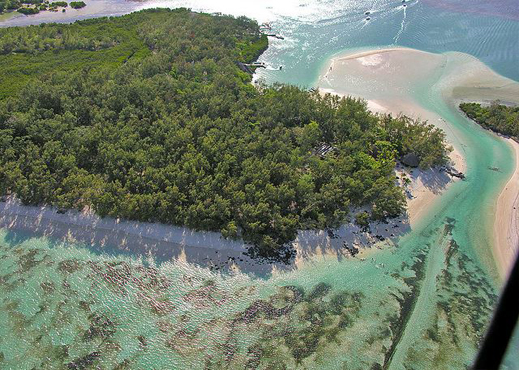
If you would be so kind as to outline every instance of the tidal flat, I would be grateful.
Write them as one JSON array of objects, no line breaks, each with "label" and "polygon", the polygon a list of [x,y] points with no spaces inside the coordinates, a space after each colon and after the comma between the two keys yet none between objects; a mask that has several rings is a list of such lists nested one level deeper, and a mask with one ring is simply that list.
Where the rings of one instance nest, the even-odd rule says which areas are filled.
[{"label": "tidal flat", "polygon": [[[272,9],[246,10],[270,21],[286,36],[285,42],[275,40],[262,58],[272,66],[284,66],[283,71],[262,70],[259,77],[271,82],[279,81],[315,87],[320,73],[326,73],[331,56],[405,46],[436,53],[409,52],[409,56],[394,54],[401,67],[393,77],[381,67],[392,60],[367,55],[355,73],[371,70],[371,78],[343,89],[326,86],[343,94],[353,93],[369,100],[375,109],[412,114],[444,128],[452,145],[464,160],[466,180],[448,184],[396,241],[379,249],[375,247],[359,258],[330,253],[306,254],[295,269],[269,269],[267,276],[212,269],[189,257],[194,249],[164,262],[152,253],[125,251],[110,234],[103,246],[72,238],[68,241],[4,226],[0,242],[0,321],[9,324],[0,326],[0,362],[4,367],[47,368],[86,368],[93,366],[139,369],[156,368],[200,369],[215,368],[401,369],[406,366],[418,369],[465,369],[473,359],[503,282],[495,261],[495,237],[503,227],[495,222],[497,200],[517,166],[510,144],[467,120],[456,108],[458,99],[514,101],[514,94],[500,95],[503,90],[512,89],[518,82],[503,78],[496,82],[488,67],[517,80],[517,21],[504,14],[489,15],[482,7],[500,13],[496,3],[481,3],[477,13],[430,2],[410,2],[405,12],[400,3],[340,2],[324,10],[314,1],[303,7],[292,1],[280,6],[270,1]],[[517,342],[507,364],[507,369],[518,369]],[[204,1],[198,6],[217,12],[220,4]],[[245,9],[224,1],[226,11]],[[363,15],[367,9],[375,13],[368,24]],[[453,50],[468,53],[480,58],[457,53],[437,54]],[[346,68],[336,81],[348,75]],[[421,72],[420,65],[432,68]],[[210,249],[202,253],[219,254]]]}]

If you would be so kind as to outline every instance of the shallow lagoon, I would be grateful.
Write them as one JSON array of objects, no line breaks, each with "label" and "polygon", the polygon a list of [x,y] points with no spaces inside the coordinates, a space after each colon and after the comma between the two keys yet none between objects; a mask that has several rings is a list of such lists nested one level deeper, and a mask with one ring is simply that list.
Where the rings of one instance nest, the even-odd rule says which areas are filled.
[{"label": "shallow lagoon", "polygon": [[[500,284],[490,254],[492,210],[497,195],[512,170],[511,151],[504,142],[465,120],[441,93],[441,76],[435,75],[409,88],[416,103],[444,118],[451,126],[453,142],[467,156],[467,180],[453,184],[418,225],[394,245],[374,250],[365,261],[327,256],[310,258],[300,268],[259,278],[240,273],[224,274],[180,260],[156,263],[152,257],[119,254],[82,244],[61,243],[3,229],[0,243],[0,321],[8,324],[0,326],[0,360],[5,368],[47,368],[100,366],[127,368],[291,368],[328,369],[402,368],[404,364],[418,368],[464,368],[472,359],[496,299]],[[313,86],[328,57],[349,48],[382,47],[395,44],[435,52],[456,50],[475,55],[505,76],[519,80],[518,21],[507,12],[490,16],[482,1],[476,13],[423,1],[409,2],[405,11],[399,2],[383,1],[307,3],[305,7],[293,0],[281,5],[261,6],[262,11],[231,2],[171,1],[172,6],[185,4],[211,11],[255,12],[262,20],[275,20],[274,29],[287,37],[274,42],[263,58],[272,68],[259,75],[266,80]],[[374,13],[369,23],[363,18],[366,8]],[[517,369],[517,359],[511,360],[508,368]],[[499,173],[487,170],[489,166],[501,168]],[[283,71],[273,70],[283,64]]]}]

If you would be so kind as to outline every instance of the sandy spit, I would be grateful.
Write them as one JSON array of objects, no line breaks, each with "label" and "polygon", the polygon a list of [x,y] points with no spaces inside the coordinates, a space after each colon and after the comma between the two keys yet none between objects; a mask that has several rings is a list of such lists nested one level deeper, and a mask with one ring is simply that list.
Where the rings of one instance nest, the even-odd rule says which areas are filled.
[{"label": "sandy spit", "polygon": [[[26,207],[13,198],[0,203],[0,228],[24,231],[58,240],[84,243],[121,252],[143,255],[152,255],[163,260],[179,260],[217,269],[265,274],[297,267],[315,257],[330,256],[340,258],[348,255],[343,244],[355,245],[366,251],[390,243],[408,231],[427,211],[453,180],[446,174],[437,170],[420,171],[400,169],[395,173],[401,177],[404,173],[412,180],[406,191],[408,198],[408,211],[406,215],[388,224],[373,223],[371,233],[365,233],[353,224],[346,224],[332,233],[325,231],[300,231],[293,244],[297,252],[295,265],[289,266],[259,264],[245,256],[247,245],[243,242],[224,239],[219,233],[199,232],[185,228],[153,223],[145,223],[106,218],[102,219],[92,214],[71,211],[61,214],[51,207]],[[409,64],[402,63],[412,51],[413,58],[425,58],[423,64],[432,69],[443,62],[436,55],[409,49],[373,50],[334,58],[323,75],[324,87],[321,83],[321,91],[343,95],[367,97],[368,107],[372,112],[397,114],[402,113],[446,127],[446,122],[436,114],[423,108],[405,94],[407,81],[396,80],[388,84],[396,94],[385,91],[365,91],[362,84],[353,85],[356,91],[334,91],[330,86],[335,78],[338,84],[342,70],[341,65],[353,59],[360,59],[355,68],[366,68],[367,75],[377,79],[381,72],[390,79],[398,74],[394,66],[405,66],[408,81],[428,74],[420,69],[409,70]],[[496,239],[494,254],[501,274],[505,274],[511,262],[518,241],[517,210],[519,206],[519,172],[518,167],[498,199],[494,235]],[[491,75],[487,81],[465,83],[466,88],[453,91],[449,99],[461,96],[472,98],[494,89],[495,85],[494,79]],[[453,151],[450,156],[452,165],[459,171],[465,172],[465,162],[460,152]],[[515,96],[516,86],[506,82],[500,83],[499,90],[509,92],[508,96]],[[516,163],[519,163],[519,144],[510,142],[516,152]]]},{"label": "sandy spit", "polygon": [[[461,53],[434,54],[406,48],[388,48],[384,49],[346,52],[333,58],[323,70],[318,84],[323,92],[334,93],[344,96],[349,95],[366,99],[369,108],[375,112],[396,114],[401,113],[437,124],[447,133],[447,139],[457,139],[455,133],[443,118],[422,108],[409,93],[409,89],[413,82],[436,76],[435,71],[442,71],[442,81],[438,86],[445,100],[456,106],[463,101],[488,103],[497,99],[506,104],[519,104],[519,83],[499,75],[475,58]],[[492,251],[498,272],[502,278],[506,277],[519,247],[519,223],[518,219],[519,193],[519,143],[505,138],[514,149],[516,166],[514,173],[502,191],[496,202]],[[424,195],[409,200],[408,204],[411,223],[416,222],[436,199],[439,193],[431,190],[427,185],[421,186],[419,180],[413,182],[412,187],[419,193]],[[465,164],[461,153],[454,151],[451,155],[451,161],[456,169],[465,173]]]},{"label": "sandy spit", "polygon": [[506,278],[518,252],[519,246],[519,165],[519,143],[511,139],[504,139],[510,144],[514,151],[516,167],[514,172],[497,199],[496,218],[494,224],[494,230],[495,248],[493,248],[493,252],[498,268],[498,272],[502,278]]},{"label": "sandy spit", "polygon": [[[404,175],[411,179],[411,183],[407,189],[407,209],[409,220],[411,227],[426,213],[427,209],[431,206],[453,181],[460,181],[457,179],[453,179],[449,176],[438,169],[432,169],[424,171],[419,169],[412,170],[400,168],[395,173],[400,177]],[[441,120],[441,117],[432,112],[426,110],[412,101],[402,99],[398,101],[386,100],[378,99],[380,100],[366,100],[368,108],[374,113],[398,115],[402,113],[415,119],[426,120],[430,122]],[[450,161],[450,165],[458,171],[464,173],[466,169],[465,161],[461,153],[455,149],[449,154]],[[342,96],[346,96],[331,89],[320,88],[321,93],[328,93]],[[366,53],[355,54],[363,57],[367,55],[372,55],[376,52]],[[391,49],[390,52],[399,49]]]}]

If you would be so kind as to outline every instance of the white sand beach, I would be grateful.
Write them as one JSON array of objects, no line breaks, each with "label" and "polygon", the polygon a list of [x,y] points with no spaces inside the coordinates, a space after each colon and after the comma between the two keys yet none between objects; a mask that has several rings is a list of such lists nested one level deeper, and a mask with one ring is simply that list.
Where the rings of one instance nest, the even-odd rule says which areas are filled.
[{"label": "white sand beach", "polygon": [[[28,231],[36,235],[49,237],[55,240],[79,242],[98,246],[99,251],[126,252],[144,256],[152,255],[161,260],[177,259],[221,270],[261,274],[298,267],[310,259],[324,256],[342,258],[349,255],[344,243],[366,250],[392,242],[413,227],[436,201],[440,195],[455,179],[437,169],[425,171],[399,168],[396,174],[400,176],[404,173],[412,180],[406,191],[408,198],[408,214],[389,223],[372,223],[371,233],[362,232],[354,223],[347,224],[332,233],[325,231],[300,231],[293,245],[296,250],[296,263],[291,266],[260,264],[246,256],[247,245],[242,242],[223,239],[219,233],[209,232],[199,232],[175,226],[100,218],[90,213],[70,211],[63,214],[50,207],[27,207],[12,198],[0,203],[0,227],[10,230]],[[445,130],[448,139],[455,139],[456,134],[442,117],[424,108],[410,97],[409,90],[412,82],[429,77],[450,63],[444,56],[403,48],[391,48],[343,55],[332,59],[320,78],[319,85],[322,92],[366,98],[370,110],[380,113],[403,114],[434,123]],[[468,58],[466,63],[475,66],[470,68],[460,68],[444,88],[445,97],[454,101],[462,96],[469,100],[492,100],[497,97],[505,97],[507,101],[513,101],[518,84],[510,83],[483,66]],[[519,187],[519,171],[516,166],[515,173],[503,190],[497,202],[495,229],[494,257],[501,275],[505,275],[515,253],[518,239],[517,214]],[[450,155],[451,165],[461,172],[465,172],[466,166],[462,153],[455,149]],[[519,144],[510,142],[514,147],[519,164]],[[478,73],[484,77],[479,80]]]},{"label": "white sand beach", "polygon": [[506,278],[511,268],[511,266],[518,253],[519,239],[519,144],[511,139],[506,139],[512,147],[514,151],[516,164],[514,173],[502,191],[497,201],[496,212],[496,216],[494,226],[494,232],[496,248],[493,249],[495,259],[497,263],[499,273],[502,278]]},{"label": "white sand beach", "polygon": [[271,272],[272,266],[257,263],[246,255],[247,245],[240,241],[229,240],[222,238],[220,233],[194,231],[187,228],[162,224],[120,220],[108,217],[102,218],[90,212],[68,211],[64,213],[53,207],[42,206],[38,207],[22,205],[17,199],[11,197],[0,203],[0,227],[8,231],[27,232],[32,236],[46,237],[57,242],[75,242],[89,245],[95,252],[108,254],[129,253],[133,256],[147,258],[151,255],[158,262],[176,260],[212,268],[217,271],[242,272],[261,275]]},{"label": "white sand beach", "polygon": [[[412,173],[408,170],[401,168],[396,171],[397,175],[401,176],[405,173],[407,177],[411,179],[411,183],[408,187],[410,198],[409,196],[407,202],[409,222],[412,227],[448,186],[452,181],[459,181],[459,179],[453,178],[437,169],[432,169],[425,171],[418,169],[413,169]],[[401,100],[402,101],[367,100],[368,107],[371,111],[376,113],[397,115],[403,113],[411,117],[422,120],[426,120],[430,122],[441,121],[441,117],[434,113],[426,110],[414,102]],[[463,157],[455,148],[449,155],[450,161],[450,165],[458,171],[464,173],[466,170],[466,165]],[[324,93],[328,93],[344,96],[346,95],[338,93],[331,89],[320,89]]]},{"label": "white sand beach", "polygon": [[[506,78],[497,74],[474,57],[460,53],[434,54],[406,48],[390,48],[344,53],[333,58],[323,70],[318,85],[323,93],[329,93],[366,99],[369,108],[375,112],[397,114],[401,113],[433,123],[446,131],[448,141],[457,141],[456,133],[443,118],[421,107],[411,96],[416,82],[431,79],[438,81],[437,87],[446,101],[456,107],[461,101],[481,102],[486,103],[498,100],[506,104],[519,104],[519,83]],[[518,232],[519,172],[519,144],[509,139],[505,139],[514,147],[516,166],[514,174],[503,189],[497,201],[494,231],[493,255],[501,278],[505,277],[517,252],[519,240]],[[443,183],[441,187],[432,188],[420,175],[413,180],[411,187],[416,197],[408,201],[409,215],[411,225],[422,216],[449,182]],[[458,171],[465,172],[465,163],[462,153],[455,149],[451,154],[451,162]]]}]

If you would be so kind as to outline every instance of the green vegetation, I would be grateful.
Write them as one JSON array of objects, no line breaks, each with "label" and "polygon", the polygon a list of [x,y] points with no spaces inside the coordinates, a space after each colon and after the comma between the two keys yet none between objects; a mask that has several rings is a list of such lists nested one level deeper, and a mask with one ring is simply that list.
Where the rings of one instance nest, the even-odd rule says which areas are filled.
[{"label": "green vegetation", "polygon": [[8,20],[12,18],[17,16],[17,12],[11,11],[9,12],[3,12],[5,13],[0,12],[0,22],[3,22]]},{"label": "green vegetation", "polygon": [[240,62],[244,62],[256,60],[268,47],[268,38],[266,35],[262,35],[257,41],[253,43],[247,42],[237,42],[236,46],[239,50],[240,55],[239,60]]},{"label": "green vegetation", "polygon": [[195,13],[180,8],[176,10],[149,10],[117,18],[94,19],[69,25],[51,25],[0,30],[0,91],[4,99],[0,104],[0,194],[15,194],[26,204],[51,204],[58,207],[81,209],[89,207],[102,216],[185,225],[194,229],[221,231],[226,238],[240,237],[256,246],[252,252],[262,256],[279,257],[284,245],[295,238],[298,229],[335,228],[347,219],[350,207],[366,206],[370,218],[380,220],[401,214],[406,204],[402,191],[396,184],[393,171],[396,159],[410,152],[418,154],[422,167],[442,164],[446,157],[443,133],[432,126],[402,117],[376,116],[367,111],[365,102],[351,98],[342,99],[290,86],[256,87],[251,85],[251,76],[237,68],[237,61],[252,62],[268,46],[256,23],[248,19]]},{"label": "green vegetation", "polygon": [[115,27],[113,22],[99,22],[91,21],[64,25],[46,25],[18,28],[5,28],[0,31],[0,100],[18,94],[28,81],[55,71],[64,72],[86,70],[90,68],[109,70],[114,70],[130,59],[138,60],[152,53],[137,33],[137,29],[130,27],[126,29],[119,24]]},{"label": "green vegetation", "polygon": [[10,10],[15,10],[19,8],[22,4],[20,1],[16,0],[0,0],[0,13]]},{"label": "green vegetation", "polygon": [[[37,14],[41,11],[58,11],[58,8],[62,8],[64,12],[64,8],[68,7],[68,3],[65,1],[57,1],[52,3],[47,0],[4,0],[0,0],[0,14],[7,11],[13,11],[15,10],[20,13],[27,15]],[[71,2],[70,4],[72,8],[79,9],[84,7],[87,5],[82,1],[78,2]]]},{"label": "green vegetation", "polygon": [[519,107],[509,107],[498,103],[500,102],[494,102],[489,106],[485,107],[477,103],[464,103],[460,104],[460,109],[470,118],[483,127],[505,135],[511,136],[519,140]]},{"label": "green vegetation", "polygon": [[72,2],[71,1],[70,6],[75,9],[79,9],[84,7],[87,5],[82,1],[78,1],[80,2]]},{"label": "green vegetation", "polygon": [[18,12],[23,14],[26,15],[38,14],[40,10],[38,9],[40,8],[32,8],[28,7],[30,8],[21,8],[17,9]]},{"label": "green vegetation", "polygon": [[355,223],[362,228],[363,231],[367,231],[369,230],[370,222],[370,216],[368,212],[364,211],[357,213],[355,217]]}]

